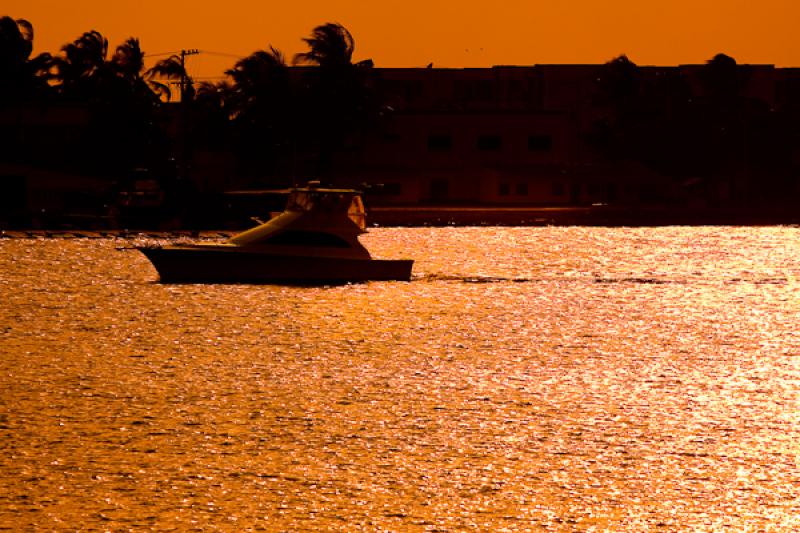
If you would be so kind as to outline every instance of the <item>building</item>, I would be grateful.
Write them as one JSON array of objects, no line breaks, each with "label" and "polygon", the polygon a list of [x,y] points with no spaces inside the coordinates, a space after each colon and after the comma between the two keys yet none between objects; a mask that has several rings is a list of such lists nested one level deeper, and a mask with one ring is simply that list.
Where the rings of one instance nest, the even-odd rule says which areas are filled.
[{"label": "building", "polygon": [[[509,66],[475,69],[375,69],[379,91],[394,111],[379,133],[367,139],[360,147],[338,156],[336,180],[385,184],[381,202],[392,204],[580,205],[601,203],[640,204],[686,201],[683,184],[634,160],[610,157],[590,141],[594,126],[614,113],[610,106],[597,100],[598,84],[604,65],[538,65],[529,67]],[[739,65],[738,95],[770,107],[800,105],[800,79],[795,69],[777,69],[770,65]],[[705,98],[704,65],[687,65],[675,67],[639,67],[642,90],[646,92],[668,76],[680,80],[691,93]],[[709,194],[720,196],[734,185],[722,184]]]}]

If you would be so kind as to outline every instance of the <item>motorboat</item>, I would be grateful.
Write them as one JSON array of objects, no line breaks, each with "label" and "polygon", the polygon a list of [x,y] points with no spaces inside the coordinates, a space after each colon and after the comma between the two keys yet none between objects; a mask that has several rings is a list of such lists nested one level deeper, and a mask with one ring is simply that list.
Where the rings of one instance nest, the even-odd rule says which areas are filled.
[{"label": "motorboat", "polygon": [[410,281],[413,259],[375,259],[357,238],[366,231],[366,214],[360,192],[352,189],[322,188],[318,182],[309,182],[307,186],[289,189],[286,208],[268,221],[219,243],[178,243],[161,246],[143,246],[137,248],[153,263],[163,283],[270,283],[303,284],[342,283],[378,280]]}]

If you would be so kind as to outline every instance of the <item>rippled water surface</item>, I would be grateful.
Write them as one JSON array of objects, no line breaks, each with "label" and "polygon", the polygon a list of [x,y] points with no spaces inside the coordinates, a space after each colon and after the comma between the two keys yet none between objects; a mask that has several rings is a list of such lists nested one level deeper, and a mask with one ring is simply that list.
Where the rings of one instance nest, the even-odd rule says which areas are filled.
[{"label": "rippled water surface", "polygon": [[0,527],[16,530],[127,529],[486,531],[799,530],[800,514],[800,228],[639,228],[378,228],[361,239],[377,256],[415,258],[414,280],[315,288],[224,285],[160,285],[153,267],[123,239],[0,239]]}]

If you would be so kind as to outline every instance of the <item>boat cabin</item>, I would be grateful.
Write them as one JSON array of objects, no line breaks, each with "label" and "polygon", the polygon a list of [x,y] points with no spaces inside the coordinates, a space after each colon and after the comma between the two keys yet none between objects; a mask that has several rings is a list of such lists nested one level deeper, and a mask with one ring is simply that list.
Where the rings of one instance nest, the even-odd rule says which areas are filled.
[{"label": "boat cabin", "polygon": [[319,213],[331,215],[344,214],[363,231],[366,232],[366,212],[359,191],[348,189],[320,189],[311,182],[308,187],[292,189],[289,194],[285,211],[312,213]]},{"label": "boat cabin", "polygon": [[358,241],[358,235],[366,232],[366,214],[359,191],[348,189],[334,189],[320,188],[317,182],[310,182],[307,187],[290,189],[285,210],[267,222],[244,232],[229,239],[228,244],[241,247],[279,247],[287,253],[302,253],[346,255],[361,258],[369,257],[369,253]]}]

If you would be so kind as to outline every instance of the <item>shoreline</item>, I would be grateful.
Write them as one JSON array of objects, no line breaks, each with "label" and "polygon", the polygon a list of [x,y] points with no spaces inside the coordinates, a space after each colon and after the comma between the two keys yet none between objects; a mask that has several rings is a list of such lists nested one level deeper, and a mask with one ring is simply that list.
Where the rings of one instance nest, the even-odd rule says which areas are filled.
[{"label": "shoreline", "polygon": [[455,206],[405,207],[376,207],[369,210],[367,220],[380,226],[569,226],[646,227],[669,226],[793,225],[800,224],[800,208],[792,210],[785,207],[775,208],[717,208],[627,207],[603,205],[582,207],[477,207]]},{"label": "shoreline", "polygon": [[[369,227],[470,227],[504,226],[533,227],[550,226],[617,227],[711,226],[800,226],[800,208],[792,210],[786,208],[760,209],[741,209],[719,208],[710,209],[672,208],[636,208],[605,206],[577,207],[476,207],[458,206],[388,207],[369,208],[367,217]],[[49,227],[0,227],[0,238],[177,238],[210,239],[227,238],[248,228],[245,224],[237,224],[188,229],[177,227],[159,228],[157,223],[129,228],[101,228],[98,221],[87,220],[87,225],[80,227],[66,223]]]}]

